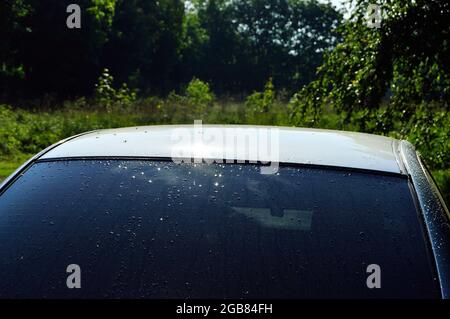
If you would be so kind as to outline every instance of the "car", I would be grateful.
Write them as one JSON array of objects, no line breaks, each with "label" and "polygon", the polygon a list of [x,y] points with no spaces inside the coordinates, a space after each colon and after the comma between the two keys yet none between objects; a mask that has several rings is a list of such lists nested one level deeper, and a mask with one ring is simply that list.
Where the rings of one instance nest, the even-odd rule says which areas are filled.
[{"label": "car", "polygon": [[314,129],[264,126],[196,125],[150,126],[100,130],[81,134],[62,141],[37,154],[3,182],[0,187],[0,298],[70,298],[229,299],[418,298],[450,298],[450,233],[449,212],[430,174],[413,146],[407,141],[361,133]]}]

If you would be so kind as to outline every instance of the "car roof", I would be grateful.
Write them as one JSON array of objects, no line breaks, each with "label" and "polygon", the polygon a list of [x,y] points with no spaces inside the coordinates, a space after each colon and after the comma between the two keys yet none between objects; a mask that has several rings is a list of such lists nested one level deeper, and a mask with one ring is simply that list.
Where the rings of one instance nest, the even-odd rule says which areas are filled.
[{"label": "car roof", "polygon": [[157,125],[101,130],[85,133],[63,141],[42,155],[39,159],[85,158],[98,157],[181,158],[195,158],[242,161],[252,161],[320,165],[379,171],[393,173],[404,173],[398,154],[399,140],[382,136],[352,132],[305,128],[239,125]]}]

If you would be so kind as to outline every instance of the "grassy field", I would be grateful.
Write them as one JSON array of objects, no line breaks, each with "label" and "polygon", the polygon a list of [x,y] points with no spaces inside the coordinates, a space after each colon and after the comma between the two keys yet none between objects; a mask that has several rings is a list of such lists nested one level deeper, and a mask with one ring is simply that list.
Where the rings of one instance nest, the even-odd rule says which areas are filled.
[{"label": "grassy field", "polygon": [[8,156],[0,157],[0,181],[1,181],[8,176],[22,164],[32,156],[31,154],[22,154],[20,153],[12,156]]}]

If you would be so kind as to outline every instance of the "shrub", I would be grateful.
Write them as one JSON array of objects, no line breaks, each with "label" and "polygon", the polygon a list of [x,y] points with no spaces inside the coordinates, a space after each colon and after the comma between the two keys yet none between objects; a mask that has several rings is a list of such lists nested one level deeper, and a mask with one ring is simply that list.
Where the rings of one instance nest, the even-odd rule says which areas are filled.
[{"label": "shrub", "polygon": [[193,107],[194,111],[197,115],[203,116],[205,112],[208,107],[212,106],[215,100],[215,96],[211,91],[208,83],[202,81],[196,78],[193,78],[188,85],[185,91],[185,96],[189,105]]},{"label": "shrub", "polygon": [[434,169],[443,169],[449,167],[450,159],[450,112],[442,110],[433,110],[428,106],[422,105],[416,109],[416,112],[404,129],[406,131],[406,138],[415,145],[420,152],[427,163]]},{"label": "shrub", "polygon": [[271,77],[265,85],[263,92],[256,92],[247,97],[245,104],[247,113],[251,116],[253,116],[258,113],[268,113],[275,101],[275,92]]},{"label": "shrub", "polygon": [[209,84],[198,79],[193,78],[187,86],[182,95],[178,94],[174,91],[171,91],[165,100],[159,102],[156,106],[157,117],[164,123],[191,123],[197,119],[205,119],[207,109],[209,113],[212,110],[215,102],[215,95],[210,91]]},{"label": "shrub", "polygon": [[11,107],[4,105],[0,105],[0,155],[9,155],[19,153],[22,149],[22,142],[29,134],[29,129],[27,124],[31,123],[26,115],[27,114],[20,111],[12,111]]},{"label": "shrub", "polygon": [[129,88],[126,83],[123,83],[120,88],[116,90],[113,86],[114,79],[112,75],[110,74],[108,69],[104,69],[98,80],[98,81],[95,85],[95,97],[96,103],[106,108],[107,112],[111,112],[114,107],[125,108],[129,107],[132,103],[136,101],[137,93],[136,91]]}]

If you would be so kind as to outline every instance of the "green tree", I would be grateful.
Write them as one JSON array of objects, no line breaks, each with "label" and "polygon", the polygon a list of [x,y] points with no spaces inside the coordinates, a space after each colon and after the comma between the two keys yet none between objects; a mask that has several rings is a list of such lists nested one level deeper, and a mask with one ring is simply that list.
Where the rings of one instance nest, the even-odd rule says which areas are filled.
[{"label": "green tree", "polygon": [[183,22],[183,28],[181,45],[180,49],[179,80],[184,83],[190,80],[193,74],[198,73],[198,71],[202,69],[206,58],[206,47],[210,40],[207,30],[201,26],[201,23],[196,10],[192,8],[186,11]]},{"label": "green tree", "polygon": [[316,1],[282,0],[265,1],[261,0],[244,0],[235,2],[235,9],[239,33],[246,38],[249,45],[249,54],[252,58],[251,63],[257,75],[259,82],[254,84],[259,87],[268,77],[272,76],[278,87],[286,87],[292,89],[310,82],[315,76],[315,69],[321,64],[323,50],[335,46],[336,38],[334,31],[341,19],[340,14],[328,4],[321,4]]},{"label": "green tree", "polygon": [[18,87],[21,79],[23,79],[24,74],[23,65],[21,58],[21,45],[23,42],[23,37],[27,31],[23,21],[30,11],[30,7],[21,0],[4,0],[0,2],[0,96],[5,95]]},{"label": "green tree", "polygon": [[246,61],[242,56],[245,51],[245,44],[243,44],[237,33],[233,22],[232,3],[225,0],[200,0],[197,5],[199,19],[202,27],[207,33],[209,40],[204,47],[204,54],[205,58],[197,71],[194,75],[206,80],[211,83],[216,91],[229,91],[241,86],[242,83],[240,78],[241,74],[245,74],[245,68],[240,72],[236,70],[237,61]]},{"label": "green tree", "polygon": [[50,0],[23,0],[31,8],[23,23],[27,31],[19,46],[21,47],[21,57],[25,70],[25,84],[31,91],[33,95],[40,96],[44,93],[56,93],[63,97],[90,93],[101,68],[101,50],[106,42],[114,10],[115,0],[83,0],[77,1],[81,8],[81,17],[82,25],[81,29],[69,29],[66,24],[66,20],[69,14],[65,10],[73,1],[67,0],[56,1]]},{"label": "green tree", "polygon": [[310,124],[314,125],[318,114],[326,107],[331,107],[345,114],[344,123],[354,122],[360,130],[378,133],[391,134],[412,140],[433,167],[446,168],[450,160],[450,126],[449,122],[450,78],[449,42],[450,38],[450,7],[447,2],[436,0],[424,0],[408,1],[404,0],[378,1],[382,11],[381,28],[372,28],[367,24],[366,15],[371,0],[353,0],[355,8],[348,20],[339,28],[344,40],[325,55],[325,62],[318,68],[319,75],[317,79],[300,90],[292,100],[294,123],[303,124],[310,113],[314,115]]},{"label": "green tree", "polygon": [[181,0],[117,0],[116,7],[116,13],[113,20],[110,40],[105,50],[106,64],[111,68],[112,72],[121,83],[130,81],[133,86],[140,88],[143,93],[164,93],[170,90],[176,79],[174,79],[175,69],[179,59],[179,51],[183,28],[184,4]]},{"label": "green tree", "polygon": [[206,79],[213,84],[216,90],[235,91],[252,91],[263,86],[267,78],[271,77],[278,87],[292,89],[309,82],[315,77],[315,70],[322,60],[322,54],[325,49],[334,46],[337,38],[333,31],[342,16],[328,4],[320,4],[314,0],[309,1],[291,0],[273,0],[269,1],[257,0],[228,1],[222,0],[200,0],[195,2],[196,10],[202,29],[206,31],[209,39],[204,48],[204,59],[194,75]]},{"label": "green tree", "polygon": [[381,28],[370,28],[366,22],[367,7],[374,1],[366,0],[357,0],[351,17],[341,26],[340,31],[344,40],[333,50],[327,53],[324,64],[320,67],[318,79],[299,92],[298,101],[304,106],[316,108],[330,104],[338,109],[350,112],[367,108],[378,108],[383,100],[388,102],[389,107],[403,111],[405,116],[413,115],[416,105],[433,100],[441,101],[447,108],[450,95],[450,63],[448,42],[450,38],[450,6],[445,2],[437,0],[418,0],[413,2],[404,0],[386,1],[378,1],[383,13]]}]

